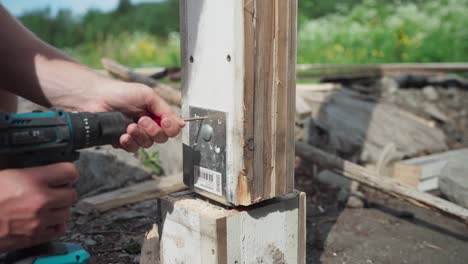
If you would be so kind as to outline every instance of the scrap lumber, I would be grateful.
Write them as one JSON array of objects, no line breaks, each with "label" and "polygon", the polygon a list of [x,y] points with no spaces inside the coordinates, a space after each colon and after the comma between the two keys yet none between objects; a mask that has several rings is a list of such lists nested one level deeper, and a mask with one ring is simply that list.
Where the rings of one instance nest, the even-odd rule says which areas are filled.
[{"label": "scrap lumber", "polygon": [[[197,138],[190,138],[190,131],[198,129],[199,123],[190,123],[184,128],[183,137],[187,152],[184,153],[184,181],[198,192],[207,197],[222,203],[238,205],[248,205],[293,191],[294,181],[294,128],[295,106],[296,24],[297,0],[278,0],[270,1],[254,0],[234,1],[186,0],[181,2],[181,34],[183,95],[182,116],[193,116],[197,107],[226,114],[225,147],[222,152],[225,157],[215,162],[207,161],[213,157],[219,157],[218,153],[202,156],[199,145],[195,146]],[[208,188],[209,183],[203,185],[204,178],[198,176],[202,170],[206,173],[206,169],[210,170],[210,175],[214,175],[222,190]],[[213,120],[205,120],[202,125],[209,124]],[[217,164],[228,164],[224,167],[216,168]]]},{"label": "scrap lumber", "polygon": [[352,65],[321,65],[317,64],[305,65],[297,65],[298,78],[353,78],[357,79],[364,78],[373,78],[385,76],[395,76],[395,75],[412,73],[413,74],[423,74],[448,73],[464,73],[468,72],[468,63],[430,63],[424,64],[412,63],[402,64],[388,64],[366,65],[360,65],[356,64]]},{"label": "scrap lumber", "polygon": [[226,208],[210,202],[190,192],[173,193],[160,199],[161,217],[162,222],[160,226],[160,264],[177,263],[206,264],[237,263],[284,263],[305,264],[306,228],[305,222],[306,218],[305,193],[294,193],[269,200],[253,206],[233,209]]},{"label": "scrap lumber", "polygon": [[152,229],[145,234],[145,237],[142,246],[141,251],[140,264],[160,264],[160,257],[159,253],[160,249],[160,244],[159,229],[157,224],[153,224],[153,225]]},{"label": "scrap lumber", "polygon": [[157,93],[170,104],[181,107],[181,97],[180,92],[171,87],[167,85],[157,81],[150,77],[137,73],[130,69],[112,60],[107,58],[102,58],[101,62],[104,68],[112,75],[124,81],[141,83],[153,88],[154,88]]},{"label": "scrap lumber", "polygon": [[[301,99],[309,108],[311,120],[306,127],[305,133],[310,144],[333,153],[341,153],[348,157],[357,156],[360,161],[377,164],[383,148],[390,143],[395,145],[397,158],[413,157],[421,153],[434,153],[447,150],[445,134],[438,128],[428,126],[428,122],[414,115],[391,104],[375,100],[348,89],[339,88],[328,91],[320,91],[308,90],[300,88],[297,92],[298,101]],[[303,104],[301,111],[306,112]]]},{"label": "scrap lumber", "polygon": [[468,210],[450,202],[407,186],[401,184],[390,178],[379,177],[374,172],[356,164],[345,160],[302,142],[296,142],[296,155],[323,168],[329,169],[346,177],[365,185],[401,199],[408,201],[417,205],[421,204],[446,215],[448,215],[468,224]]},{"label": "scrap lumber", "polygon": [[468,156],[468,149],[460,149],[421,157],[405,160],[395,163],[393,167],[393,177],[398,181],[402,183],[416,188],[421,191],[431,191],[439,188],[439,184],[438,183],[439,179],[449,162],[465,161]]},{"label": "scrap lumber", "polygon": [[79,201],[76,207],[77,211],[81,213],[86,214],[93,212],[103,212],[126,205],[146,200],[158,198],[168,194],[186,189],[188,187],[183,184],[181,175],[172,175],[174,176],[169,176],[156,180],[150,180],[127,187],[83,199]]}]

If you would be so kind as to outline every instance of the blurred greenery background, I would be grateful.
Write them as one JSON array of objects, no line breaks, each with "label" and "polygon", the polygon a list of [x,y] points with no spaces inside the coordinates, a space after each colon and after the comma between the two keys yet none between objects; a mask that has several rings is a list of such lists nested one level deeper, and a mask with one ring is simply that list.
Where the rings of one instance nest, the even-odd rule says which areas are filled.
[{"label": "blurred greenery background", "polygon": [[[319,0],[299,0],[298,17],[298,63],[325,63],[340,64],[363,63],[425,62],[460,62],[468,60],[468,0],[353,0],[341,1]],[[99,69],[101,57],[110,57],[124,64],[134,67],[157,66],[175,66],[180,65],[178,23],[178,0],[171,0],[149,3],[133,3],[128,0],[121,0],[114,10],[107,12],[92,9],[81,15],[73,14],[72,10],[62,9],[53,14],[49,7],[26,12],[17,16],[23,24],[41,38],[64,51],[81,62]]]}]

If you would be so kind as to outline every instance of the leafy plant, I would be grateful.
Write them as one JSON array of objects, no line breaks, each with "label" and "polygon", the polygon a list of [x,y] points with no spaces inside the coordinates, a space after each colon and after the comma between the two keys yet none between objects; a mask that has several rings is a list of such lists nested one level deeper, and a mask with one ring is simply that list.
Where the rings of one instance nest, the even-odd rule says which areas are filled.
[{"label": "leafy plant", "polygon": [[163,169],[162,169],[158,151],[154,150],[152,151],[148,151],[144,149],[139,149],[141,150],[137,153],[144,166],[150,170],[154,175],[160,175],[163,173]]}]

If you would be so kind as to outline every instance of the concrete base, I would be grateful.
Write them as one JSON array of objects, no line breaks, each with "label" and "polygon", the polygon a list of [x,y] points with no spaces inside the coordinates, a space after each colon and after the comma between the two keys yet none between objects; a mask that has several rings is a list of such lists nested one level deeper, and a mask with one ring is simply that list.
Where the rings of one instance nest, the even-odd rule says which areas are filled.
[{"label": "concrete base", "polygon": [[178,263],[203,264],[239,264],[260,263],[305,264],[306,210],[304,193],[295,193],[274,199],[249,207],[231,209],[211,203],[190,192],[180,192],[165,197],[160,200],[161,204],[160,245],[160,264]]}]

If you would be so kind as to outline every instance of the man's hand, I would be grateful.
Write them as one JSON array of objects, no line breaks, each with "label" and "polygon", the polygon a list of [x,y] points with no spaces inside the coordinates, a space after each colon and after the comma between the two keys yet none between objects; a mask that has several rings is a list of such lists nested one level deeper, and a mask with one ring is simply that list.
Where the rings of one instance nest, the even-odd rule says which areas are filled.
[{"label": "man's hand", "polygon": [[52,165],[22,169],[12,169],[0,171],[0,252],[3,252],[36,245],[50,240],[56,237],[63,235],[65,228],[65,224],[70,218],[70,213],[69,208],[77,199],[77,194],[71,186],[78,178],[78,173],[74,165],[70,163],[61,163]]},{"label": "man's hand", "polygon": [[[142,84],[134,83],[128,83],[105,79],[103,79],[97,83],[95,88],[90,90],[95,99],[83,104],[76,106],[81,111],[90,111],[94,112],[107,111],[119,111],[125,113],[134,118],[136,123],[129,125],[127,129],[127,133],[120,138],[120,147],[130,152],[136,152],[140,146],[146,148],[151,147],[154,142],[159,143],[163,143],[167,141],[169,137],[174,137],[178,135],[186,123],[174,113],[169,105],[150,88]],[[152,120],[149,116],[157,116],[161,118],[161,127]]]}]

